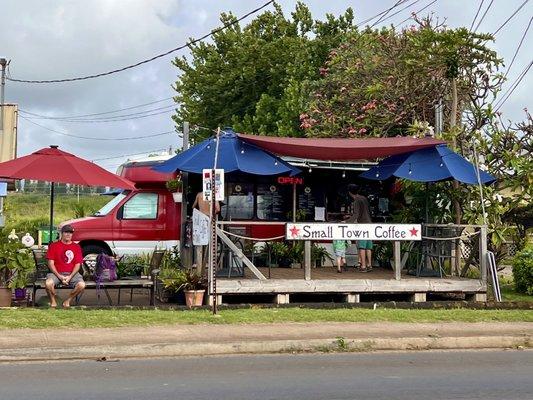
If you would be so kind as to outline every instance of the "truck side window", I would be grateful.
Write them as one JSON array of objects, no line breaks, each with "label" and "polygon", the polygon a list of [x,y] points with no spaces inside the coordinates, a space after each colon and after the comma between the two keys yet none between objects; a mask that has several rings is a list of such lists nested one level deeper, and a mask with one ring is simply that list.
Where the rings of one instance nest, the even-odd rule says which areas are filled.
[{"label": "truck side window", "polygon": [[123,209],[122,219],[156,219],[158,212],[158,193],[139,193],[133,197],[128,201],[124,204]]}]

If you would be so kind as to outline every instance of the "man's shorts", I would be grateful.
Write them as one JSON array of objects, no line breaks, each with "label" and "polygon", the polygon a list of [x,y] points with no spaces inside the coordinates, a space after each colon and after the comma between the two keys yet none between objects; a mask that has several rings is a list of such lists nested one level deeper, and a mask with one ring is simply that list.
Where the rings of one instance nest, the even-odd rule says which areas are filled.
[{"label": "man's shorts", "polygon": [[[72,278],[69,283],[68,287],[74,288],[75,287],[77,283],[84,282],[83,278],[80,273],[76,273]],[[62,285],[59,279],[56,275],[52,273],[48,273],[46,277],[46,279],[52,279],[54,283],[54,286],[57,286],[61,284],[61,287],[67,287],[67,286]],[[68,273],[61,273],[61,275],[66,276],[71,275]]]},{"label": "man's shorts", "polygon": [[358,247],[359,249],[372,250],[373,246],[373,244],[371,240],[359,240],[358,243]]},{"label": "man's shorts", "polygon": [[335,256],[339,258],[339,257],[344,258],[346,257],[346,250],[342,250],[339,249],[335,250],[334,251]]}]

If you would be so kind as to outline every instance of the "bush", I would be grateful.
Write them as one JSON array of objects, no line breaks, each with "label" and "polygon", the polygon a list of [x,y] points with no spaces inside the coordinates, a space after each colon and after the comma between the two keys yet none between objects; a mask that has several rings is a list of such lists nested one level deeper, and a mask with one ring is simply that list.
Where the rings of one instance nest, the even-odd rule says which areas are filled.
[{"label": "bush", "polygon": [[529,295],[533,295],[533,246],[528,246],[523,250],[516,255],[513,260],[513,274],[515,285],[515,290],[520,293],[525,293]]}]

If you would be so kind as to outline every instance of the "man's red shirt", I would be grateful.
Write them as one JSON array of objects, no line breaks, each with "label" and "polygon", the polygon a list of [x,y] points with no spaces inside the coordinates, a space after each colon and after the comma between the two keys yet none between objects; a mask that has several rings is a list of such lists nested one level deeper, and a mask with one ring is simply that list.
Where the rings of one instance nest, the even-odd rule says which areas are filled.
[{"label": "man's red shirt", "polygon": [[73,270],[75,265],[82,262],[83,260],[82,250],[79,244],[72,242],[70,244],[66,244],[61,241],[57,241],[52,243],[49,247],[47,253],[47,260],[53,260],[56,268],[59,273],[71,273]]}]

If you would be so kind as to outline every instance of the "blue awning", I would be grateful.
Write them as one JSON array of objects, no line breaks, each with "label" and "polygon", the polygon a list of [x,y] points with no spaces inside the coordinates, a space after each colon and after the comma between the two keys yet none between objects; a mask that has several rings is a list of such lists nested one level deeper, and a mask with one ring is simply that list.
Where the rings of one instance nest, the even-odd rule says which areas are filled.
[{"label": "blue awning", "polygon": [[[406,153],[389,157],[383,160],[376,166],[361,174],[360,176],[367,179],[376,180],[384,180],[393,176],[419,182],[434,182],[453,179],[468,184],[478,184],[478,180],[477,171],[474,165],[458,154],[449,149],[446,145],[437,145],[437,146]],[[490,184],[497,179],[491,175],[481,170],[479,172],[479,179],[482,184]]]},{"label": "blue awning", "polygon": [[[274,175],[289,174],[292,176],[302,172],[297,168],[292,166],[278,157],[252,144],[247,143],[239,138],[231,129],[226,129],[219,135],[219,143],[218,158],[216,168],[224,169],[225,173],[228,173],[237,171],[257,175]],[[154,167],[154,170],[162,172],[173,172],[177,170],[182,171],[196,173],[202,173],[203,169],[208,169],[213,168],[215,155],[216,141],[216,137],[211,137],[170,159]]]}]

